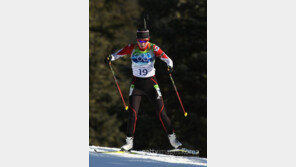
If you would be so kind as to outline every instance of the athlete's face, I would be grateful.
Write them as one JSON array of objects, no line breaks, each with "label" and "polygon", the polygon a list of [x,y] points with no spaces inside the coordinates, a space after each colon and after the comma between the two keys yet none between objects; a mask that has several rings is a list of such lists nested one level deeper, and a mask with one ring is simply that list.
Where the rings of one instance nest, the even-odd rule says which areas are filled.
[{"label": "athlete's face", "polygon": [[147,47],[149,40],[149,38],[146,38],[142,39],[137,39],[138,46],[142,49],[145,49]]}]

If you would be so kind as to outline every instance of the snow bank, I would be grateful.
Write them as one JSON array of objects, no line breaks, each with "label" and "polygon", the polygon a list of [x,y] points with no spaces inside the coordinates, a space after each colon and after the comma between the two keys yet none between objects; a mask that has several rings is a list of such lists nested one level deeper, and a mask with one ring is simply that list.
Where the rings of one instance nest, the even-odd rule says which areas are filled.
[{"label": "snow bank", "polygon": [[90,146],[89,149],[89,166],[92,167],[206,167],[207,165],[207,159],[205,158],[193,157],[185,157],[179,156],[165,155],[153,153],[149,153],[138,151],[134,151],[136,152],[140,154],[141,155],[135,154],[126,154],[128,153],[122,154],[115,153],[105,154],[93,152],[95,148],[99,151],[112,151],[119,150],[118,148],[98,147],[94,146]]}]

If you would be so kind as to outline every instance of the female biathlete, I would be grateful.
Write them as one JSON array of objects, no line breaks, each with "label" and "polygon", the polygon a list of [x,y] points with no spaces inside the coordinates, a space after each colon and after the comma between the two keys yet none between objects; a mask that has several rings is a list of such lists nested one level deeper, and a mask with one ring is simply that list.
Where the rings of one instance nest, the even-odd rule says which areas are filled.
[{"label": "female biathlete", "polygon": [[129,117],[128,121],[127,130],[126,144],[121,147],[122,150],[128,151],[133,148],[133,138],[136,126],[137,117],[140,105],[141,99],[145,95],[155,107],[158,116],[163,128],[168,135],[169,140],[172,147],[177,148],[182,145],[176,138],[172,124],[166,113],[163,100],[162,95],[155,76],[155,71],[154,64],[157,57],[168,65],[168,72],[171,73],[173,69],[173,63],[171,59],[156,45],[150,42],[149,30],[145,27],[137,30],[137,44],[130,44],[121,49],[115,53],[110,55],[105,58],[105,62],[108,63],[126,55],[131,55],[133,78],[130,88],[129,97]]}]

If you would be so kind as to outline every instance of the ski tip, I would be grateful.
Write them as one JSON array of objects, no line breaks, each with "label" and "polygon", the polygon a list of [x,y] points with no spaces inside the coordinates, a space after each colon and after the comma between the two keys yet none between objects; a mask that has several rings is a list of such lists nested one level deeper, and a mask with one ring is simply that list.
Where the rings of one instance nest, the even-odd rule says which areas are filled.
[{"label": "ski tip", "polygon": [[128,106],[126,106],[125,108],[126,112],[128,110]]},{"label": "ski tip", "polygon": [[184,116],[187,117],[188,113],[187,115],[187,111],[186,113],[185,111]]}]

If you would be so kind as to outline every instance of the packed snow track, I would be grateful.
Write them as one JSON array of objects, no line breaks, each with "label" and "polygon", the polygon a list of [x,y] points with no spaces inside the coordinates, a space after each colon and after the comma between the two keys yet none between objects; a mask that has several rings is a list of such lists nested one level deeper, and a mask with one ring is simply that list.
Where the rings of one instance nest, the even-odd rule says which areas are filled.
[{"label": "packed snow track", "polygon": [[207,159],[198,157],[187,157],[179,156],[165,155],[154,153],[150,153],[138,151],[134,151],[138,154],[120,153],[98,153],[94,152],[94,148],[98,151],[113,151],[120,150],[117,148],[100,147],[94,146],[89,146],[89,167],[207,167]]}]

